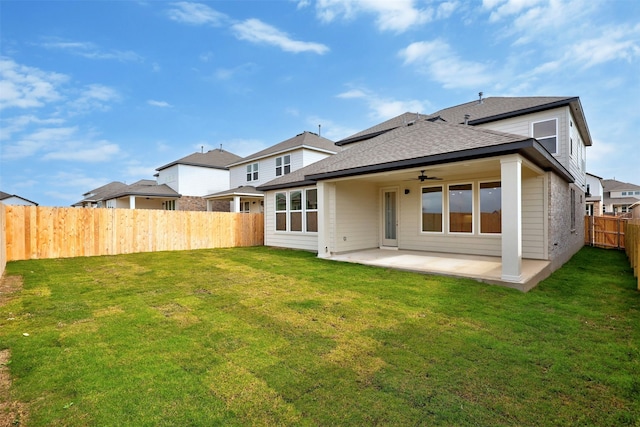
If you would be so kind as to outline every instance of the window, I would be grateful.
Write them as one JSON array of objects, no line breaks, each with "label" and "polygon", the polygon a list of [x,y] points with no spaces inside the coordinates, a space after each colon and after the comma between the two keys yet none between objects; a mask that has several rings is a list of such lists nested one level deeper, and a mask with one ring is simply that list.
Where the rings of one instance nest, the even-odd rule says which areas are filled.
[{"label": "window", "polygon": [[245,202],[241,202],[241,212],[245,213],[249,213],[250,211],[250,202],[248,201],[243,201]]},{"label": "window", "polygon": [[462,184],[460,185],[453,185],[449,186],[449,231],[457,233],[472,233],[473,229],[473,189],[472,184]]},{"label": "window", "polygon": [[290,191],[290,231],[302,231],[302,191]]},{"label": "window", "polygon": [[275,207],[276,219],[276,231],[303,232],[317,232],[318,228],[318,219],[317,190],[316,188],[301,190],[293,190],[287,193],[276,193]]},{"label": "window", "polygon": [[258,163],[254,163],[252,164],[247,166],[246,171],[247,169],[247,181],[257,181],[259,176],[258,171]]},{"label": "window", "polygon": [[282,175],[289,174],[291,171],[290,160],[290,155],[284,155],[286,156],[278,157],[276,159],[276,176],[280,176]]},{"label": "window", "polygon": [[287,197],[286,193],[276,193],[275,198],[276,222],[276,231],[287,231]]},{"label": "window", "polygon": [[480,233],[501,233],[501,182],[497,181],[498,182],[492,182],[480,183]]},{"label": "window", "polygon": [[623,196],[626,196],[627,194],[628,193],[624,191],[620,194]]},{"label": "window", "polygon": [[442,187],[428,187],[422,189],[422,232],[443,232],[443,192]]},{"label": "window", "polygon": [[558,120],[554,119],[538,122],[533,123],[533,137],[539,141],[550,153],[557,153],[557,121]]},{"label": "window", "polygon": [[164,203],[164,209],[167,210],[175,210],[176,208],[176,200],[169,200]]},{"label": "window", "polygon": [[317,211],[318,207],[317,202],[317,189],[307,189],[306,192],[306,232],[318,232]]}]

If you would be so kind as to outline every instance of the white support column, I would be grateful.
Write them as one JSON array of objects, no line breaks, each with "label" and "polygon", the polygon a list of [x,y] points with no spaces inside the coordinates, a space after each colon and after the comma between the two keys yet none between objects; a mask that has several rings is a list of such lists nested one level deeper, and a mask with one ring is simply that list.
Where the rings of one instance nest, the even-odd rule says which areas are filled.
[{"label": "white support column", "polygon": [[501,159],[502,213],[502,280],[509,282],[520,282],[522,279],[522,178],[521,174],[522,164],[522,160],[519,156],[515,155],[507,158]]},{"label": "white support column", "polygon": [[136,197],[132,195],[130,195],[129,198],[129,209],[135,209],[136,207]]},{"label": "white support column", "polygon": [[233,208],[232,212],[240,212],[241,210],[240,200],[240,196],[234,196],[233,201]]},{"label": "white support column", "polygon": [[330,186],[333,184],[328,184],[321,181],[316,184],[317,189],[318,207],[318,258],[327,258],[331,256],[330,239]]}]

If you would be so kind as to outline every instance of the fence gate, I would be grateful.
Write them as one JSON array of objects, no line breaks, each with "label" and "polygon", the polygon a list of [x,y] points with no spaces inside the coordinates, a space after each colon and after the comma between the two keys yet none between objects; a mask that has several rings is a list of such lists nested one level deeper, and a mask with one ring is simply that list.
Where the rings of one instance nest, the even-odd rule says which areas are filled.
[{"label": "fence gate", "polygon": [[600,216],[585,216],[585,244],[597,247],[606,248],[621,249],[625,249],[625,224],[628,219],[616,217]]}]

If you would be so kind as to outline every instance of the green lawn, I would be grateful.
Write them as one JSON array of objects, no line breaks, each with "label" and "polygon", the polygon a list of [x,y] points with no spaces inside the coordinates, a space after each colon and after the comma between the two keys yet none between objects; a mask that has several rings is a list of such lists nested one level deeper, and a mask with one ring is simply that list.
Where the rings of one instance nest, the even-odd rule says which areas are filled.
[{"label": "green lawn", "polygon": [[527,294],[478,282],[319,260],[311,253],[263,248],[239,248],[8,263],[6,276],[21,275],[25,286],[0,308],[0,350],[11,349],[12,398],[24,403],[29,416],[15,421],[15,425],[45,426],[334,425],[556,426],[561,425],[640,426],[640,293],[623,252],[584,248],[564,267]]}]

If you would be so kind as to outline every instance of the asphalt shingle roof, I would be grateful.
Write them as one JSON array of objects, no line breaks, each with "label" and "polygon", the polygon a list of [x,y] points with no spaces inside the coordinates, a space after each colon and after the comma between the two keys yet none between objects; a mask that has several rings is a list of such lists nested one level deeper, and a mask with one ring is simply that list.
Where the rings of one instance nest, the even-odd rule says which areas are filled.
[{"label": "asphalt shingle roof", "polygon": [[234,163],[235,164],[240,164],[278,153],[302,147],[313,148],[328,152],[335,153],[341,150],[341,148],[336,146],[334,142],[328,139],[311,132],[306,131],[291,138],[250,155]]},{"label": "asphalt shingle roof", "polygon": [[259,191],[253,186],[242,186],[235,188],[215,193],[205,196],[206,197],[219,197],[239,195],[256,196],[263,196],[263,192]]},{"label": "asphalt shingle roof", "polygon": [[[466,152],[471,156],[486,156],[503,154],[528,147],[534,149],[538,160],[550,164],[569,177],[568,172],[548,153],[537,143],[532,138],[469,126],[422,120],[387,132],[370,139],[352,145],[341,152],[262,185],[257,189],[262,190],[309,184],[323,178],[354,175],[379,171],[413,167],[433,161],[451,161],[464,158]],[[516,148],[514,143],[526,143]]]},{"label": "asphalt shingle roof", "polygon": [[197,152],[189,155],[160,167],[155,170],[159,171],[177,164],[223,169],[227,169],[227,166],[242,159],[242,157],[222,149],[216,149],[201,153]]},{"label": "asphalt shingle roof", "polygon": [[619,181],[612,179],[602,179],[601,182],[603,187],[603,191],[611,192],[612,191],[628,191],[626,190],[640,191],[640,185],[633,184]]}]

